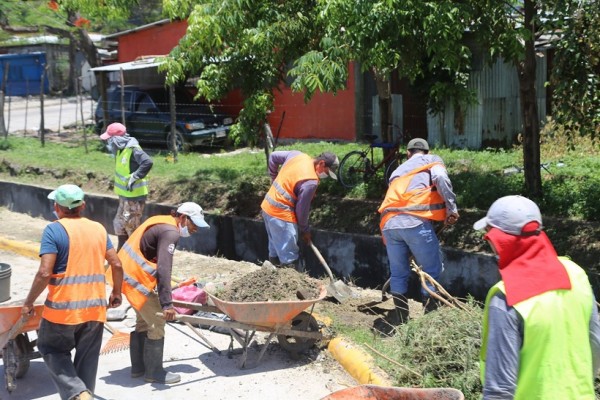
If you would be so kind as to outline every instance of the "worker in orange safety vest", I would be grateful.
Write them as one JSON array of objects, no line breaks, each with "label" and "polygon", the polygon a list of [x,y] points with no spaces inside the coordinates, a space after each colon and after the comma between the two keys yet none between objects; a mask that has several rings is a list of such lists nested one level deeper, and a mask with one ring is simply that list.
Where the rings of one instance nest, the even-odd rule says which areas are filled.
[{"label": "worker in orange safety vest", "polygon": [[[85,207],[84,193],[78,186],[67,184],[59,187],[47,196],[54,201],[54,210],[58,218],[44,229],[40,249],[41,263],[21,311],[23,318],[30,318],[34,302],[47,286],[48,295],[44,305],[38,334],[37,345],[62,400],[81,400],[93,398],[100,350],[107,307],[118,307],[121,303],[121,287],[123,276],[121,263],[104,227],[100,224],[80,216]],[[110,264],[113,279],[113,288],[107,304],[105,280],[105,259]],[[71,358],[71,350],[75,350],[74,362]]]},{"label": "worker in orange safety vest", "polygon": [[277,151],[270,154],[268,168],[272,184],[261,205],[262,214],[268,236],[268,248],[269,262],[274,265],[301,270],[299,263],[299,251],[298,240],[299,236],[307,243],[311,242],[310,226],[308,222],[311,203],[320,180],[329,177],[337,179],[335,172],[340,164],[337,156],[330,152],[325,152],[314,158],[299,151]]},{"label": "worker in orange safety vest", "polygon": [[[390,268],[390,291],[394,300],[394,308],[384,317],[374,321],[374,331],[384,336],[391,336],[395,331],[395,327],[407,321],[409,317],[407,294],[409,278],[411,273],[410,256],[414,256],[417,264],[436,281],[439,277],[443,269],[440,245],[432,221],[442,221],[448,224],[455,224],[459,217],[456,202],[456,197],[442,159],[438,155],[429,154],[429,144],[424,139],[414,138],[407,145],[407,160],[399,166],[390,176],[389,186],[384,200],[378,210],[381,215],[380,227],[386,247]],[[421,298],[425,312],[434,311],[438,306],[437,301],[431,297],[428,291],[421,288]],[[435,288],[428,283],[429,289],[435,293]]]}]

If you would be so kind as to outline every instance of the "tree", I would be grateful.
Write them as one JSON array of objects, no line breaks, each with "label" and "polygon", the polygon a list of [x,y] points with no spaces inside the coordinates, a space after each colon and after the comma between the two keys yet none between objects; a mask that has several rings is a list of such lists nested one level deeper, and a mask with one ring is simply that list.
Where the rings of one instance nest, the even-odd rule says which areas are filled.
[{"label": "tree", "polygon": [[600,136],[600,9],[596,2],[586,1],[579,3],[576,9],[571,13],[571,17],[564,20],[561,31],[561,40],[556,42],[556,51],[552,73],[551,86],[554,91],[554,105],[553,116],[573,134],[577,132],[595,138]]}]

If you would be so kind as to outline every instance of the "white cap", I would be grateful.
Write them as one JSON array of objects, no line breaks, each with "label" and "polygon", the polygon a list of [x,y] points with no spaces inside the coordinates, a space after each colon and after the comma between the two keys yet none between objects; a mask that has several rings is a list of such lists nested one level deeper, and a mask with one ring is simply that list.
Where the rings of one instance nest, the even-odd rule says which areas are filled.
[{"label": "white cap", "polygon": [[519,236],[523,234],[522,230],[524,226],[531,222],[538,222],[540,231],[542,228],[542,219],[540,211],[537,205],[531,199],[517,195],[512,195],[497,199],[491,206],[488,211],[486,216],[474,223],[473,228],[476,230],[481,230],[488,226],[494,227],[506,233]]},{"label": "white cap", "polygon": [[180,205],[177,210],[177,213],[187,215],[197,227],[202,228],[208,228],[210,227],[206,222],[204,218],[204,213],[201,207],[197,204],[193,202],[185,202]]}]

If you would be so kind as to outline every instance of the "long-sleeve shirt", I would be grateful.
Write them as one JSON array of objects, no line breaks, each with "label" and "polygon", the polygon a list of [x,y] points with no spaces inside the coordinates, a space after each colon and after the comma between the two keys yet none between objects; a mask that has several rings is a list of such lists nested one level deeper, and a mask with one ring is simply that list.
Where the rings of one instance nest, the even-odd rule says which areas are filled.
[{"label": "long-sleeve shirt", "polygon": [[[493,321],[493,329],[490,329],[487,344],[485,385],[483,389],[483,399],[488,400],[504,400],[513,398],[516,390],[519,367],[519,358],[524,336],[524,324],[522,319],[514,308],[507,305],[504,293],[498,293],[490,299],[489,310],[489,321]],[[600,323],[595,299],[593,299],[592,312],[589,325],[590,338],[593,360],[594,375],[600,366]]]},{"label": "long-sleeve shirt", "polygon": [[143,235],[140,242],[140,248],[142,253],[146,259],[157,263],[157,291],[160,304],[163,309],[172,307],[171,278],[174,252],[180,236],[178,229],[172,225],[164,224],[157,224],[150,227]]},{"label": "long-sleeve shirt", "polygon": [[[415,153],[395,170],[390,177],[390,184],[393,179],[404,175],[415,169],[424,165],[436,162],[442,163],[442,165],[435,165],[427,172],[419,173],[413,177],[407,190],[420,187],[425,188],[433,184],[436,188],[438,192],[443,198],[445,202],[447,215],[457,212],[456,196],[453,191],[452,185],[447,173],[446,169],[443,165],[443,160],[438,155]],[[388,220],[383,230],[392,229],[404,229],[418,226],[423,223],[423,219],[419,217],[409,214],[399,214]]]},{"label": "long-sleeve shirt", "polygon": [[[301,233],[310,231],[309,222],[310,206],[317,189],[318,184],[318,180],[314,180],[306,180],[298,181],[294,188],[294,193],[297,197],[297,201],[295,207],[295,213],[296,215],[298,228]],[[302,152],[294,150],[292,151],[274,151],[269,158],[268,169],[271,179],[271,183],[275,180],[278,174],[280,167],[284,165],[286,161],[297,156]]]}]

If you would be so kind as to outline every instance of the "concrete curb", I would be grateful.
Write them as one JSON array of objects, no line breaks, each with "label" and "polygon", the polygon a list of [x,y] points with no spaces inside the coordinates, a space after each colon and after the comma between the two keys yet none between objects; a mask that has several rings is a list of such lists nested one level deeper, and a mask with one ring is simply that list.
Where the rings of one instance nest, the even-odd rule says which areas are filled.
[{"label": "concrete curb", "polygon": [[388,380],[375,373],[372,367],[374,363],[372,357],[359,347],[356,346],[345,339],[340,337],[336,337],[329,342],[328,349],[333,356],[352,377],[360,384],[372,384],[382,386],[392,386]]},{"label": "concrete curb", "polygon": [[35,259],[39,259],[39,244],[29,243],[11,240],[0,236],[0,250],[3,250],[11,252],[30,258]]},{"label": "concrete curb", "polygon": [[[327,349],[346,371],[351,376],[360,384],[373,384],[381,386],[391,386],[390,382],[376,373],[372,367],[374,363],[372,357],[363,350],[342,337],[337,337],[330,340]],[[39,244],[15,241],[0,236],[0,250],[11,252],[33,259],[39,259]],[[326,320],[325,318],[319,317],[325,325],[330,325],[331,321]]]}]

